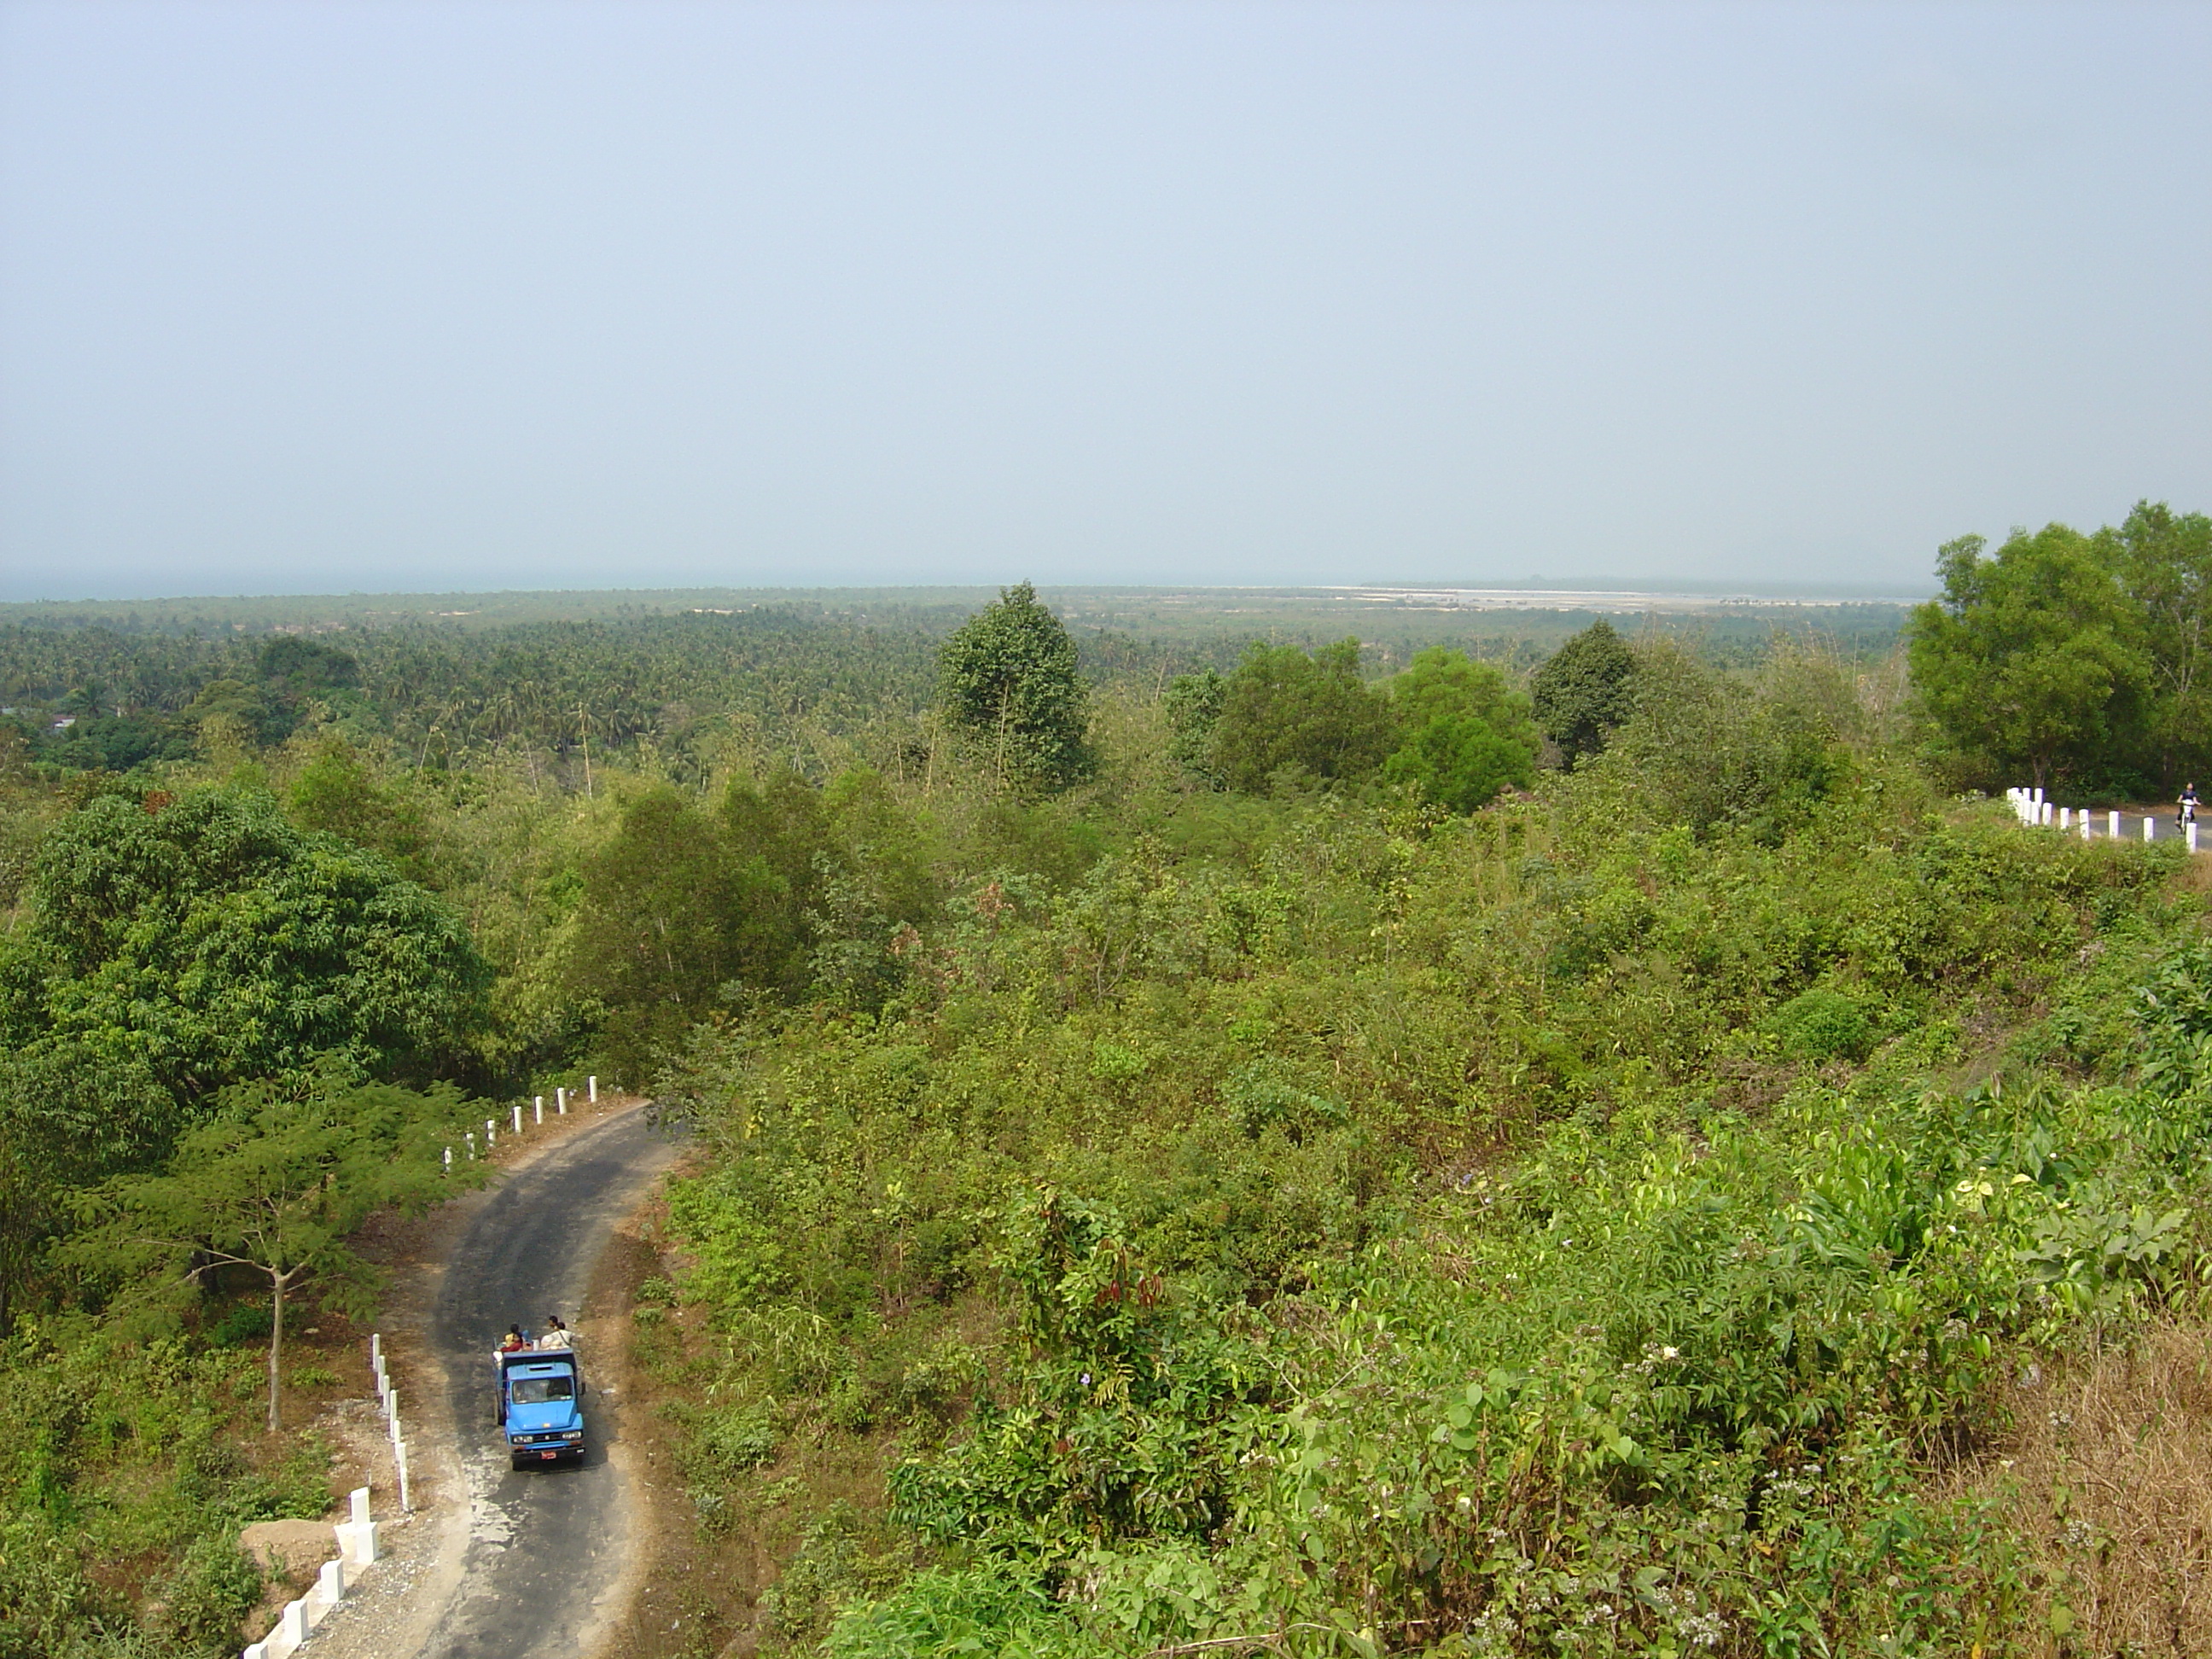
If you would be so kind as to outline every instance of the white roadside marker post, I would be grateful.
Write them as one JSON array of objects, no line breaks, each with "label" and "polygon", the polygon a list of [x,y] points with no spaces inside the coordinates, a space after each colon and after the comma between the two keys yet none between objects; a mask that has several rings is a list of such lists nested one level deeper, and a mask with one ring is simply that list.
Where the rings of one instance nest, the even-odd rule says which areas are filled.
[{"label": "white roadside marker post", "polygon": [[596,1105],[598,1098],[597,1078],[595,1073],[587,1078],[588,1097],[589,1103]]},{"label": "white roadside marker post", "polygon": [[2187,850],[2193,854],[2197,851],[2197,823],[2192,820],[2187,823],[2185,830]]},{"label": "white roadside marker post", "polygon": [[370,1489],[365,1486],[353,1489],[349,1494],[349,1520],[336,1527],[343,1559],[356,1570],[374,1565],[379,1559],[377,1525],[370,1515]]},{"label": "white roadside marker post", "polygon": [[560,1115],[565,1115],[567,1110],[567,1102],[568,1091],[564,1086],[556,1088],[556,1097]]},{"label": "white roadside marker post", "polygon": [[514,1133],[519,1136],[523,1131],[523,1108],[519,1101],[514,1104],[512,1116]]},{"label": "white roadside marker post", "polygon": [[2121,814],[2118,810],[2109,811],[2109,827],[2108,833],[2111,839],[2117,841],[2121,836]]},{"label": "white roadside marker post", "polygon": [[466,1149],[466,1157],[469,1161],[475,1161],[477,1157],[476,1136],[473,1131],[465,1132],[465,1139]]},{"label": "white roadside marker post", "polygon": [[2147,843],[2154,841],[2155,818],[2151,815],[2146,815],[2142,820],[2143,839]]},{"label": "white roadside marker post", "polygon": [[542,1126],[544,1112],[544,1096],[538,1095],[533,1097],[534,1121]]},{"label": "white roadside marker post", "polygon": [[495,1145],[495,1122],[492,1120],[486,1120],[484,1123],[485,1137],[485,1146],[487,1152]]}]

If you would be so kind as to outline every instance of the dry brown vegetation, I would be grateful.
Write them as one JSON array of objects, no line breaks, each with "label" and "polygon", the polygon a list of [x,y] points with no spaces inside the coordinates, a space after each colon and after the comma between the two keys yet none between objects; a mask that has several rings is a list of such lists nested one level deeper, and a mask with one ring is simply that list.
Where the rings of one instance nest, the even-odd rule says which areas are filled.
[{"label": "dry brown vegetation", "polygon": [[2000,1455],[1984,1462],[1960,1480],[1961,1494],[2000,1501],[2046,1587],[2050,1603],[2071,1613],[2071,1630],[2046,1650],[2055,1656],[2170,1656],[2191,1659],[2212,1653],[2212,1325],[2198,1317],[2154,1323],[2130,1341],[2060,1376],[2028,1373],[2009,1392],[2014,1436]]}]

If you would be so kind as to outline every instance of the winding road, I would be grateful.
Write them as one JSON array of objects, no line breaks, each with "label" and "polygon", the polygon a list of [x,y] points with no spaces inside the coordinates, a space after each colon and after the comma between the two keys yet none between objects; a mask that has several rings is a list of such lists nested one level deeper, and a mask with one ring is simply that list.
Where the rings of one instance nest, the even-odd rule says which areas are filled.
[{"label": "winding road", "polygon": [[570,1653],[621,1613],[617,1603],[638,1506],[622,1457],[609,1458],[608,1439],[619,1439],[619,1407],[592,1379],[594,1332],[582,1332],[592,1442],[581,1467],[514,1471],[494,1421],[488,1355],[510,1322],[538,1327],[549,1310],[575,1320],[594,1268],[617,1223],[647,1195],[676,1155],[676,1145],[634,1109],[576,1133],[511,1176],[471,1221],[449,1259],[430,1326],[431,1342],[444,1371],[468,1512],[465,1553],[420,1654],[421,1659],[518,1659],[556,1639]]}]

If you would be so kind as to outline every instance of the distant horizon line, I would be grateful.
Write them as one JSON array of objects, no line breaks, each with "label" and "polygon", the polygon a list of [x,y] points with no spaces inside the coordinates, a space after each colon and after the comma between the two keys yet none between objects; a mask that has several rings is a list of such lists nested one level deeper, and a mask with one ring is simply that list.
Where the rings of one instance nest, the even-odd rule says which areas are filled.
[{"label": "distant horizon line", "polygon": [[[1756,602],[1917,604],[1934,596],[1934,584],[1838,582],[1766,582],[1686,578],[1593,576],[1570,578],[1529,577],[1320,583],[1124,583],[1032,581],[1038,593],[1116,594],[1140,597],[1213,593],[1346,599],[1371,594],[1474,598],[1499,595],[1622,600],[1696,599]],[[628,596],[647,601],[746,595],[780,599],[840,595],[910,595],[945,599],[996,593],[1016,581],[883,583],[698,585],[454,588],[441,590],[310,590],[0,599],[0,611],[87,607],[209,605],[300,601],[436,601]]]}]

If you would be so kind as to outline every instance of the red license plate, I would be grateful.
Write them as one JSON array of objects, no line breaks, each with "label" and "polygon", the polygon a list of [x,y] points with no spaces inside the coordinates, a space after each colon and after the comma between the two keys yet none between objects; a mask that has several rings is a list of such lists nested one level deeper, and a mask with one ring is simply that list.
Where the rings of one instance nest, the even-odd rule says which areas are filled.
[{"label": "red license plate", "polygon": [[556,1459],[559,1454],[556,1449],[545,1449],[540,1455],[544,1459],[550,1461]]}]

